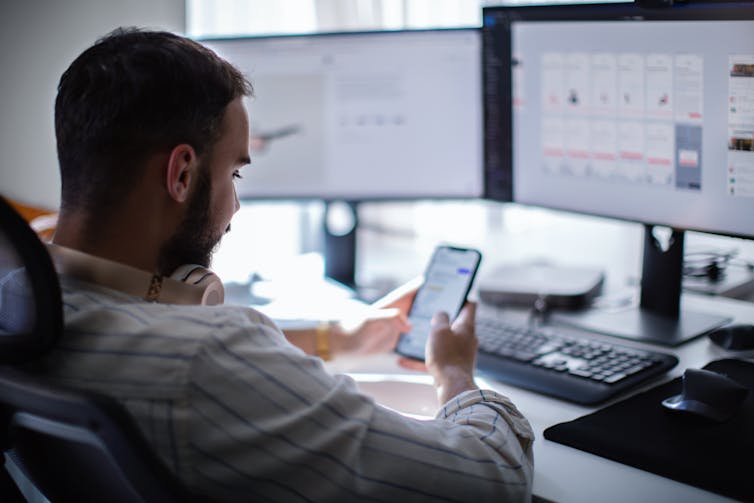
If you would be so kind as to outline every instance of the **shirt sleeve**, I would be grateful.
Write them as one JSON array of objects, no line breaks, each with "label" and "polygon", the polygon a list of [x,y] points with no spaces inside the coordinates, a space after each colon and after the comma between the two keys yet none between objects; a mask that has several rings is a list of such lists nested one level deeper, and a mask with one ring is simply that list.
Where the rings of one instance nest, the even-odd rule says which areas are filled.
[{"label": "shirt sleeve", "polygon": [[529,500],[531,496],[533,434],[528,423],[508,399],[493,391],[466,391],[442,406],[435,419],[424,421],[406,417],[377,404],[371,398],[360,393],[351,377],[328,374],[318,358],[310,357],[288,343],[278,329],[261,319],[250,329],[239,329],[208,337],[192,364],[188,409],[187,470],[180,475],[195,489],[231,501],[265,500],[280,501],[472,501]]}]

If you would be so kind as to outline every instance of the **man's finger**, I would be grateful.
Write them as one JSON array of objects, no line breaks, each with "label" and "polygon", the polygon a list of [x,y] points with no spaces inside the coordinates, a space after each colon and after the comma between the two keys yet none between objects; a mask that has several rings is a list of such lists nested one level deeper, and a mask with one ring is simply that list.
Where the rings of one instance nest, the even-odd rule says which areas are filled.
[{"label": "man's finger", "polygon": [[441,311],[434,314],[431,320],[431,326],[433,327],[445,325],[449,325],[449,315],[445,312]]},{"label": "man's finger", "polygon": [[467,302],[464,306],[456,319],[453,324],[453,327],[464,325],[473,327],[475,322],[476,304],[475,302]]}]

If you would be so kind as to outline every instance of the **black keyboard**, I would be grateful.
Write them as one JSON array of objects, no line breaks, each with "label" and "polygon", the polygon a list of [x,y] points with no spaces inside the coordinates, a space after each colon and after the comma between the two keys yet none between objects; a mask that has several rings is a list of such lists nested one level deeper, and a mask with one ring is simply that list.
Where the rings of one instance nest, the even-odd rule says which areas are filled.
[{"label": "black keyboard", "polygon": [[476,332],[479,342],[479,353],[477,359],[477,367],[481,374],[515,386],[580,404],[591,405],[605,401],[673,368],[678,362],[676,357],[669,354],[639,349],[601,341],[593,338],[569,335],[555,327],[541,327],[535,328],[505,321],[498,318],[486,318],[477,315]]}]

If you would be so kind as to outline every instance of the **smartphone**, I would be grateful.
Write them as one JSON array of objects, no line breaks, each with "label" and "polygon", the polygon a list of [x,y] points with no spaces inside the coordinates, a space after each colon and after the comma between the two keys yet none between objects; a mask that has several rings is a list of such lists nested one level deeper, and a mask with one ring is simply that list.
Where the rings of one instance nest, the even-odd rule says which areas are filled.
[{"label": "smartphone", "polygon": [[472,285],[481,260],[481,254],[478,250],[448,246],[438,246],[434,252],[425,273],[423,284],[419,287],[408,315],[413,330],[401,335],[395,351],[400,355],[419,360],[425,360],[425,346],[430,330],[432,317],[439,311],[446,311],[452,322],[457,316],[464,304]]}]

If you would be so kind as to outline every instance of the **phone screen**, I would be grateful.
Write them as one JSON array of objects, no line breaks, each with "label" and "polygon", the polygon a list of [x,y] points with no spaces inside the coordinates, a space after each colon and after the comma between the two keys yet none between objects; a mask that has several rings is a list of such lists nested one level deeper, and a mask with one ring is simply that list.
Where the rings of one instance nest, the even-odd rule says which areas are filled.
[{"label": "phone screen", "polygon": [[423,360],[425,356],[425,344],[430,331],[432,317],[439,311],[447,312],[451,321],[457,316],[465,301],[472,284],[482,256],[477,250],[442,246],[436,249],[425,273],[424,282],[417,292],[409,313],[409,320],[412,326],[411,332],[402,334],[396,349],[399,354],[413,358]]}]

